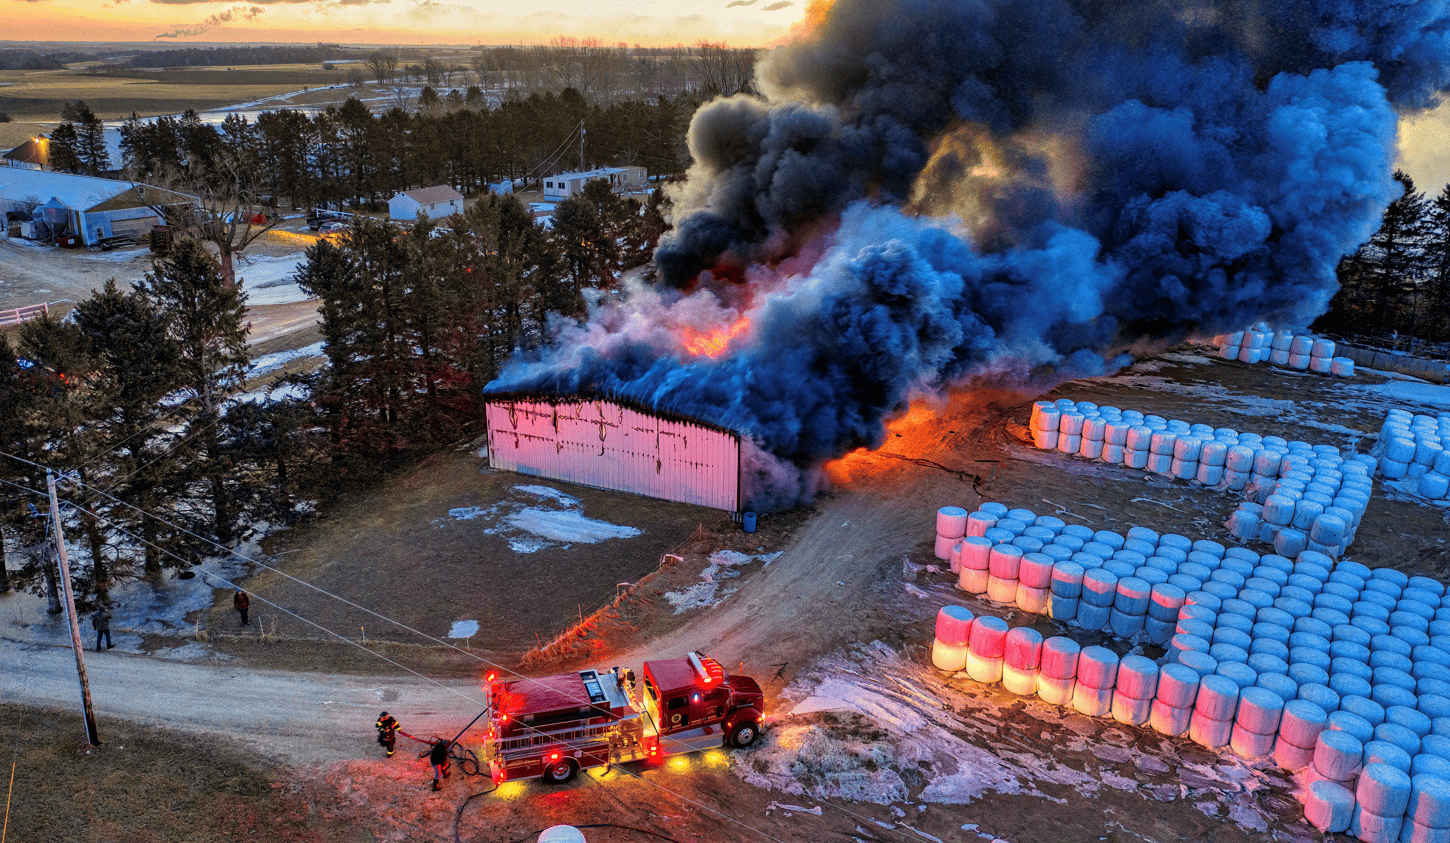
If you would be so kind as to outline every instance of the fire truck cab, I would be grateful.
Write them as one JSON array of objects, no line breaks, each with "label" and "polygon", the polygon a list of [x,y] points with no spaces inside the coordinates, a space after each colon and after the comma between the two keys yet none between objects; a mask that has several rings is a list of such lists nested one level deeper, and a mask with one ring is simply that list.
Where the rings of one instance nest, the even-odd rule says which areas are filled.
[{"label": "fire truck cab", "polygon": [[745,747],[757,740],[765,696],[751,677],[727,675],[717,660],[692,652],[683,658],[650,661],[643,664],[641,682],[632,671],[618,668],[588,670],[542,678],[489,682],[489,723],[484,736],[483,758],[495,783],[539,776],[550,782],[568,782],[582,768],[657,758],[726,745]]}]

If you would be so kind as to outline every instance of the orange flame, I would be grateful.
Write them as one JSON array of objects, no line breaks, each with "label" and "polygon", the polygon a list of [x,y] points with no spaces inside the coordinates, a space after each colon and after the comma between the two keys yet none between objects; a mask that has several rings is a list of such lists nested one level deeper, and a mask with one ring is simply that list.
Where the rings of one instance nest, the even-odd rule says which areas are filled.
[{"label": "orange flame", "polygon": [[750,322],[748,318],[743,316],[730,326],[717,329],[707,333],[686,329],[686,336],[683,342],[684,349],[692,355],[715,358],[724,353],[733,339],[748,329]]}]

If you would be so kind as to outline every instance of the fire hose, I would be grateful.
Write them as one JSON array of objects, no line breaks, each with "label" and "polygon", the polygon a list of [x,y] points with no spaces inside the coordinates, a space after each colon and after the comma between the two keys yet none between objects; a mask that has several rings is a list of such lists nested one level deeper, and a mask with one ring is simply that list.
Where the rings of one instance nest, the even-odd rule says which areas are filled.
[{"label": "fire hose", "polygon": [[[461,771],[467,776],[476,776],[481,774],[481,768],[475,753],[454,741],[449,741],[449,758],[456,763]],[[401,729],[395,729],[397,733],[414,741],[431,747],[443,739],[436,736],[426,740],[413,735]],[[429,753],[425,752],[419,755],[420,759]]]}]

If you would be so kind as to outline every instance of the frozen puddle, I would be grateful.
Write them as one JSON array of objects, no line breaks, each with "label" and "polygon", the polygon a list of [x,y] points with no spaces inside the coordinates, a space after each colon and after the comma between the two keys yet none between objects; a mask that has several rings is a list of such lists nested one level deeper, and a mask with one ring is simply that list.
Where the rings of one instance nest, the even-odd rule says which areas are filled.
[{"label": "frozen puddle", "polygon": [[[538,485],[518,485],[513,487],[507,499],[488,507],[463,507],[450,509],[448,514],[454,522],[484,519],[493,523],[483,532],[505,538],[515,553],[530,553],[561,545],[567,546],[578,543],[593,544],[612,539],[632,538],[641,534],[639,529],[585,517],[578,499],[550,487]],[[440,528],[448,526],[448,519],[436,519],[432,522]]]}]

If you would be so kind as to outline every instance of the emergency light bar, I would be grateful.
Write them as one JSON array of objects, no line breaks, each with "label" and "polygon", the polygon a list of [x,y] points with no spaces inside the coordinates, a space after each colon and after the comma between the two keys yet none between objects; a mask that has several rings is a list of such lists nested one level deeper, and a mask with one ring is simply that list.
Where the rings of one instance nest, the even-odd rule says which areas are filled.
[{"label": "emergency light bar", "polygon": [[713,685],[722,683],[724,679],[724,670],[716,661],[708,657],[702,657],[696,652],[687,653],[687,658],[693,670],[704,685]]}]

